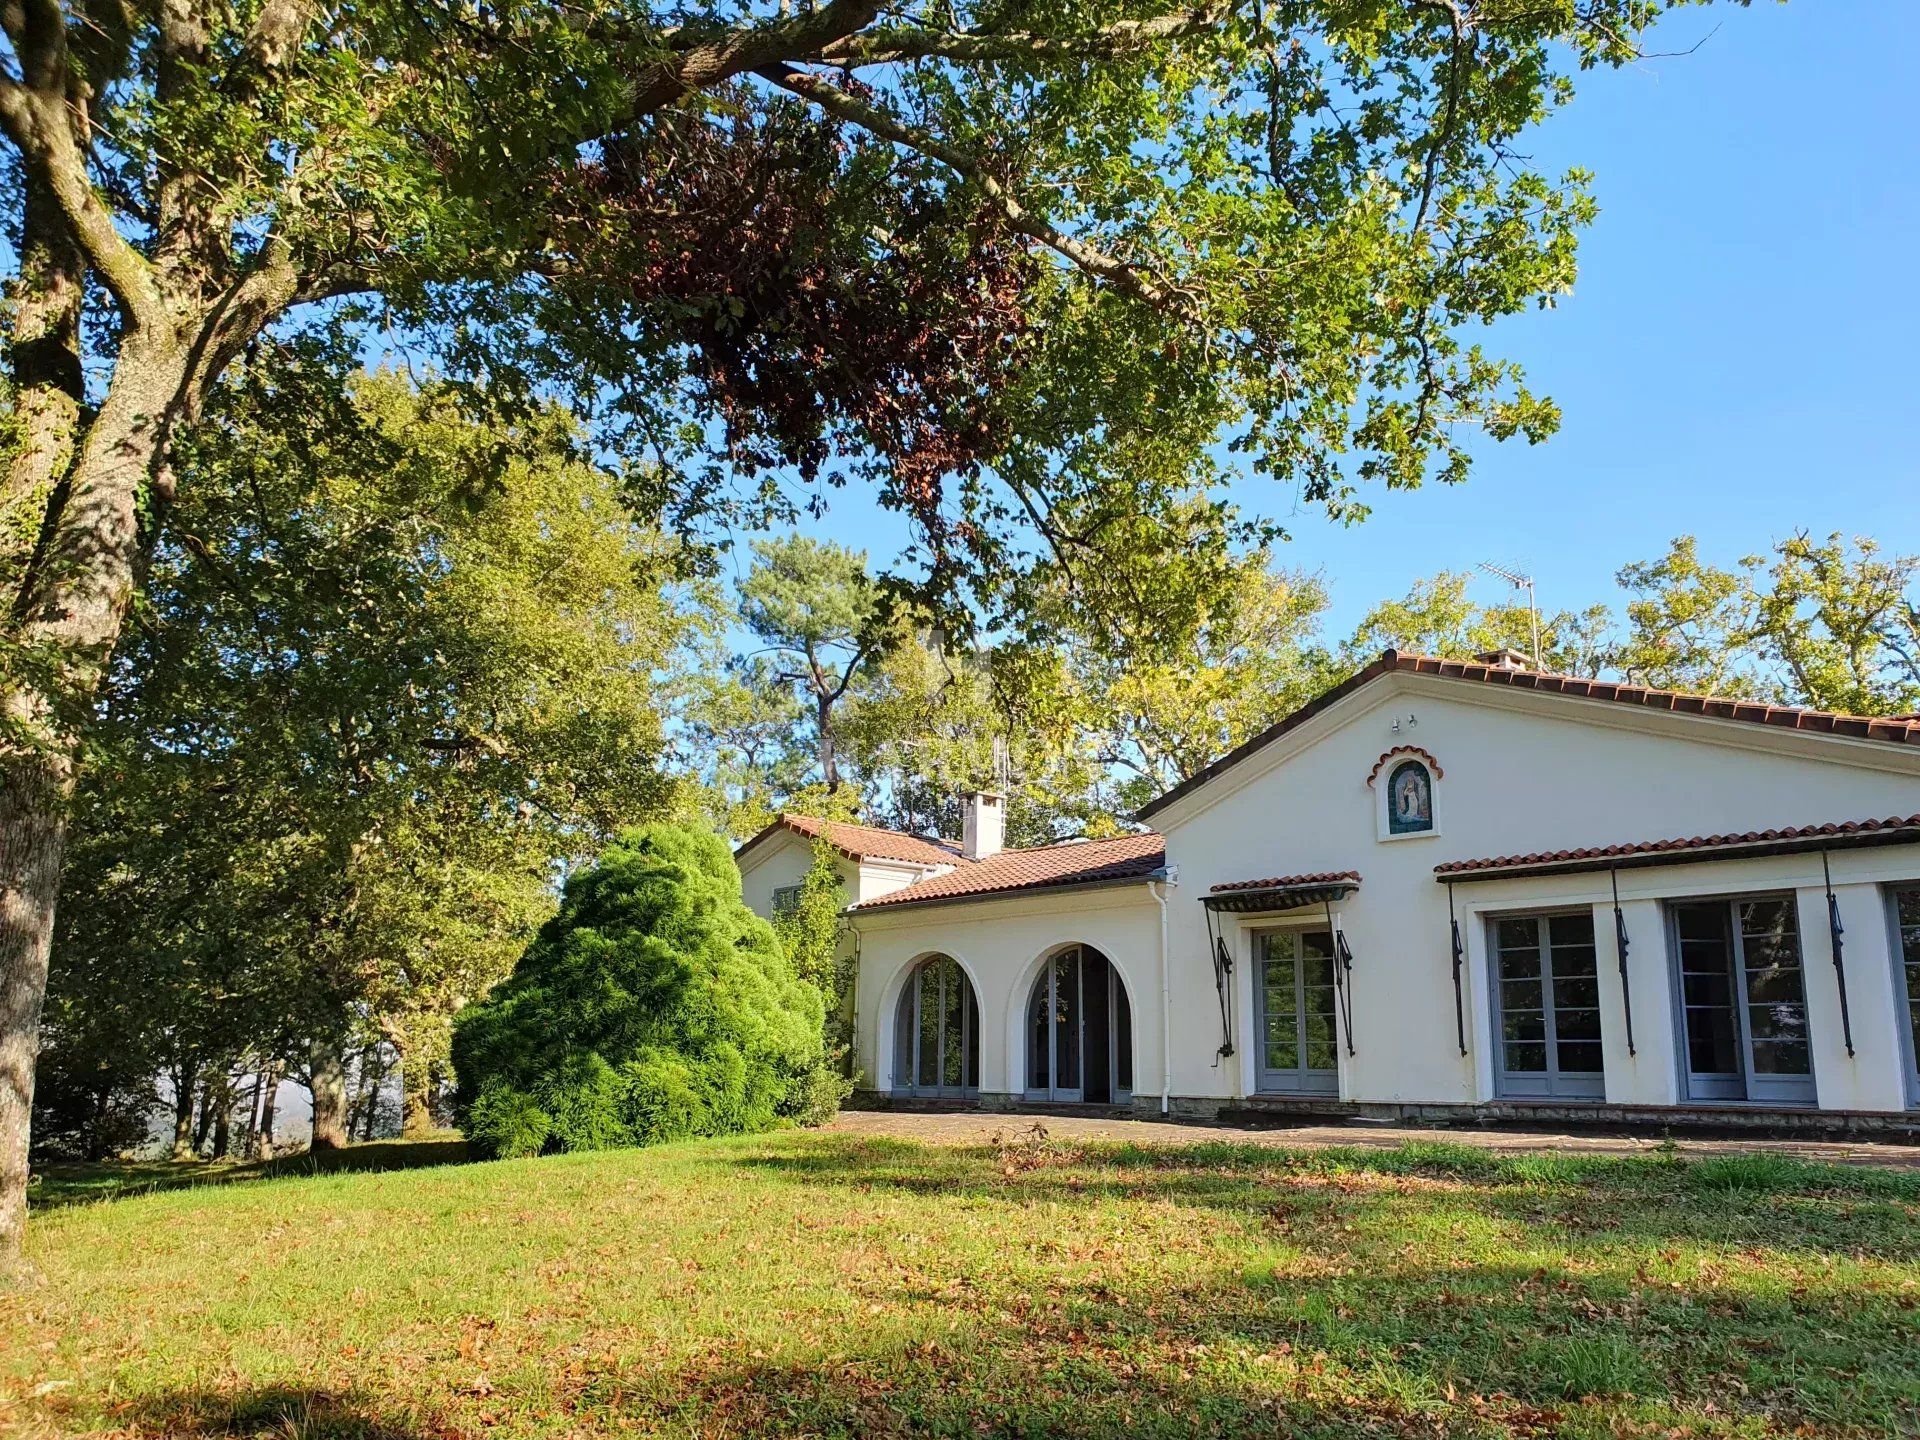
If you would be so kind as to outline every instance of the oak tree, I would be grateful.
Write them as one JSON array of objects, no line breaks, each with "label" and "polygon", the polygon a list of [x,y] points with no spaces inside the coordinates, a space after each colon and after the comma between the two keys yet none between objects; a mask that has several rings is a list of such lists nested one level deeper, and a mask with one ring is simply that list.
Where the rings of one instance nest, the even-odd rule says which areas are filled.
[{"label": "oak tree", "polygon": [[16,248],[11,362],[18,430],[0,486],[4,675],[0,688],[0,1255],[20,1244],[34,1051],[71,797],[86,718],[183,475],[178,450],[228,366],[268,329],[348,306],[504,407],[561,392],[598,409],[604,441],[657,460],[643,500],[680,523],[793,503],[760,482],[791,467],[810,502],[853,480],[912,518],[920,538],[906,560],[935,593],[1015,608],[1034,567],[1123,580],[1162,507],[1206,484],[1214,438],[1230,433],[1251,468],[1350,514],[1363,484],[1462,476],[1470,432],[1541,438],[1556,416],[1472,330],[1567,289],[1577,228],[1592,212],[1581,175],[1543,176],[1521,150],[1522,133],[1567,98],[1579,67],[1629,60],[1661,0],[1276,0],[1231,4],[829,3],[388,3],[322,9],[304,0],[7,0],[0,102]]}]

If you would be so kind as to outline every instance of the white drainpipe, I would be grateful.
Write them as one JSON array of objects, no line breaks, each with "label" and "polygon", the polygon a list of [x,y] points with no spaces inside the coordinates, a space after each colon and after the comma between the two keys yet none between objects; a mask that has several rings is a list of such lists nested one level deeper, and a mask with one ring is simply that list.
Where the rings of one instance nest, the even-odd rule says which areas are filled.
[{"label": "white drainpipe", "polygon": [[1160,1001],[1162,1040],[1163,1077],[1160,1104],[1161,1114],[1166,1115],[1170,1110],[1171,1068],[1170,1017],[1169,915],[1167,890],[1178,884],[1178,866],[1169,866],[1164,869],[1158,882],[1150,883],[1150,890],[1160,908]]}]

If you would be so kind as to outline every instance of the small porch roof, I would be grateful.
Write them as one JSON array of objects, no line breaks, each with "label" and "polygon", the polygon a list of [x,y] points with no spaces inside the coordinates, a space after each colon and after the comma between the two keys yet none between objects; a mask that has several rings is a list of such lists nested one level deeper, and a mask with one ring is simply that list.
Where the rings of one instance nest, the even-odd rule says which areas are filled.
[{"label": "small porch roof", "polygon": [[1344,899],[1360,887],[1361,877],[1358,872],[1345,871],[1274,877],[1217,884],[1201,900],[1202,906],[1216,913],[1251,914],[1284,912]]}]

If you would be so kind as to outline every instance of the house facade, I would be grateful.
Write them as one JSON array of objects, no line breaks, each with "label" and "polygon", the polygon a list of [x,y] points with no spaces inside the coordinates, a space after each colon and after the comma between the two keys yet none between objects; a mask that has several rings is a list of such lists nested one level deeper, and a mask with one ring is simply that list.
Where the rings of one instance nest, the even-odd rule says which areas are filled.
[{"label": "house facade", "polygon": [[1190,1115],[1264,1106],[1383,1114],[1712,1112],[1728,1118],[1914,1117],[1920,1095],[1920,717],[1870,720],[1534,673],[1507,652],[1470,663],[1391,653],[1143,809],[1140,835],[1032,849],[1002,849],[997,797],[973,797],[960,842],[785,817],[739,852],[749,904],[770,915],[825,833],[841,859],[858,962],[853,1011],[859,1067],[875,1096],[993,1105],[1075,1102]]}]

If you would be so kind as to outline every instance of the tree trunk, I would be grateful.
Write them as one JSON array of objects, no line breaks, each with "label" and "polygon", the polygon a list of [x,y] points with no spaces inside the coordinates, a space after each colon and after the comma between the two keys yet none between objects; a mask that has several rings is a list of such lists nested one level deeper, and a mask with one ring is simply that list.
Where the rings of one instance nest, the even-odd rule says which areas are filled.
[{"label": "tree trunk", "polygon": [[365,1098],[360,1135],[362,1141],[371,1141],[376,1138],[380,1091],[388,1072],[384,1058],[377,1049],[370,1052],[365,1064],[370,1068],[364,1084]]},{"label": "tree trunk", "polygon": [[825,788],[830,793],[838,790],[840,780],[837,764],[836,746],[832,728],[832,699],[824,692],[816,696],[818,754]]},{"label": "tree trunk", "polygon": [[90,428],[57,523],[15,605],[12,638],[20,648],[0,693],[0,855],[0,1268],[8,1267],[19,1251],[24,1231],[34,1067],[71,794],[84,716],[118,637],[131,597],[140,550],[140,501],[166,420],[185,380],[185,361],[178,345],[134,332],[125,340],[105,402]]},{"label": "tree trunk", "polygon": [[274,1146],[274,1133],[278,1090],[282,1077],[280,1065],[276,1062],[269,1064],[263,1076],[263,1093],[261,1117],[253,1139],[253,1159],[263,1161],[272,1158]]},{"label": "tree trunk", "polygon": [[193,1148],[196,1155],[205,1155],[219,1100],[218,1076],[209,1075],[201,1084],[198,1112],[194,1129]]},{"label": "tree trunk", "polygon": [[388,1024],[385,1031],[388,1042],[393,1048],[400,1069],[402,1098],[402,1137],[420,1140],[438,1129],[434,1109],[437,1068],[447,1052],[449,1018],[443,1011],[416,1011]]},{"label": "tree trunk", "polygon": [[314,1040],[311,1048],[310,1081],[313,1114],[311,1148],[316,1151],[343,1148],[348,1142],[346,1076],[341,1047],[336,1040]]},{"label": "tree trunk", "polygon": [[190,1059],[182,1062],[174,1071],[174,1131],[171,1157],[177,1161],[191,1159],[194,1153],[193,1126],[195,1107],[195,1083],[198,1069]]},{"label": "tree trunk", "polygon": [[433,1069],[424,1047],[415,1047],[400,1056],[402,1088],[402,1133],[404,1138],[417,1139],[430,1135],[436,1128],[433,1107]]},{"label": "tree trunk", "polygon": [[229,1077],[223,1075],[217,1088],[211,1154],[213,1159],[226,1159],[231,1145],[231,1121],[236,1097]]},{"label": "tree trunk", "polygon": [[255,1073],[249,1095],[249,1106],[241,1142],[242,1154],[249,1156],[257,1153],[261,1119],[261,1111],[265,1073],[263,1069]]}]

